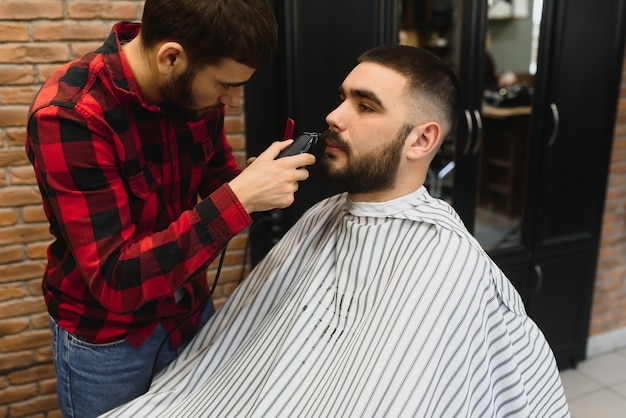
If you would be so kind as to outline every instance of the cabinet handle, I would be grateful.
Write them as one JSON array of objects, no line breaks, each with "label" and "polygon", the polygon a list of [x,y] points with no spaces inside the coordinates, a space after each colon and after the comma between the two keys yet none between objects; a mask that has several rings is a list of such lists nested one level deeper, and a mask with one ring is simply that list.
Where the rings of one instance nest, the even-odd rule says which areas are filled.
[{"label": "cabinet handle", "polygon": [[465,108],[464,114],[465,116],[468,129],[468,133],[467,136],[468,136],[465,147],[463,151],[463,155],[465,156],[469,153],[472,140],[473,132],[473,124],[471,114],[469,110]]},{"label": "cabinet handle", "polygon": [[543,284],[543,273],[540,265],[536,264],[534,267],[536,272],[537,280],[535,288],[535,293],[539,293],[541,291]]},{"label": "cabinet handle", "polygon": [[556,141],[559,129],[560,117],[557,105],[553,102],[550,106],[551,112],[552,110],[553,120],[553,130],[550,138],[548,142],[548,147],[552,147]]},{"label": "cabinet handle", "polygon": [[473,155],[477,155],[478,151],[479,151],[482,140],[482,135],[483,127],[482,118],[480,112],[476,109],[475,108],[474,113],[477,129],[476,135],[477,139],[473,150]]}]

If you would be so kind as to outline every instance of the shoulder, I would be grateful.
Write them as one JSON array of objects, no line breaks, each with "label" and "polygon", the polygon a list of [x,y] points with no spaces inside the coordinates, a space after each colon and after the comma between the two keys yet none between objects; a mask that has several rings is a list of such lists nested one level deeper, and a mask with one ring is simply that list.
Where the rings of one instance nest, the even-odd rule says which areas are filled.
[{"label": "shoulder", "polygon": [[37,118],[42,111],[46,110],[46,115],[56,116],[60,112],[70,118],[76,117],[81,119],[86,118],[93,114],[103,114],[103,104],[117,101],[107,92],[110,81],[103,80],[102,73],[103,65],[101,56],[97,53],[93,52],[64,65],[51,74],[34,99],[29,112],[29,119],[33,117]]}]

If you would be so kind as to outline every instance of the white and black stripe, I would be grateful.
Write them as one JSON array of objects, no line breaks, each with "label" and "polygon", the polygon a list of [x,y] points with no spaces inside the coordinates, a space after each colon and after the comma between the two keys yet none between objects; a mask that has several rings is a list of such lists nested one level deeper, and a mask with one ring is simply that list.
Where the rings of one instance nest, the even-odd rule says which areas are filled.
[{"label": "white and black stripe", "polygon": [[563,417],[569,414],[554,358],[541,332],[525,314],[522,302],[514,288],[466,230],[455,212],[444,202],[431,198],[423,187],[411,195],[386,203],[353,203],[342,194],[323,201],[310,210],[273,249],[181,355],[154,383],[147,394],[105,416],[113,417],[304,416],[537,417]]}]

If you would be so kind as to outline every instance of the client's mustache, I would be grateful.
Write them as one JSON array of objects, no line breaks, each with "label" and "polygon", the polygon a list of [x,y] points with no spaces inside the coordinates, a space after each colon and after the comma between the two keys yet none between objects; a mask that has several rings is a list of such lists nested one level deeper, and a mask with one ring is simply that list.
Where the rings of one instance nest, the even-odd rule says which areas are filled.
[{"label": "client's mustache", "polygon": [[335,145],[342,149],[346,151],[350,151],[350,146],[347,142],[343,140],[338,132],[331,129],[326,129],[321,135],[322,140],[330,139]]}]

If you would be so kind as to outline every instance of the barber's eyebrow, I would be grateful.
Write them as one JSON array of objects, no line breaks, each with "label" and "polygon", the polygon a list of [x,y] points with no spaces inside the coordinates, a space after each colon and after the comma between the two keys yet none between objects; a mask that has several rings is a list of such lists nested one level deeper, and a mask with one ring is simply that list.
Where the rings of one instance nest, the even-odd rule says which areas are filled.
[{"label": "barber's eyebrow", "polygon": [[245,85],[248,81],[247,79],[246,81],[229,83],[222,83],[223,85],[228,87],[233,88],[239,87]]},{"label": "barber's eyebrow", "polygon": [[[365,89],[351,89],[349,91],[350,95],[361,98],[366,99],[376,104],[382,108],[384,108],[382,101],[373,91]],[[339,95],[347,95],[345,90],[341,85],[339,88]]]}]

